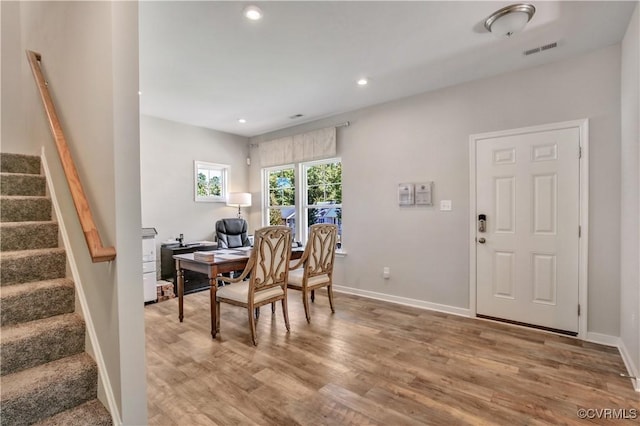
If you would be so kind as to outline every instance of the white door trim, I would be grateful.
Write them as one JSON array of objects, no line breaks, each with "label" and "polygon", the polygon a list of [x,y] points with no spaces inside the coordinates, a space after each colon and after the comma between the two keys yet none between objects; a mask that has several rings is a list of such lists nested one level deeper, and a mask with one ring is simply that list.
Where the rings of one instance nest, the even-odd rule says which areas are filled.
[{"label": "white door trim", "polygon": [[585,340],[587,335],[588,299],[587,295],[588,285],[588,210],[589,180],[588,119],[577,120],[492,132],[470,135],[469,140],[470,201],[469,230],[469,259],[470,263],[469,276],[469,314],[473,317],[477,314],[476,298],[476,243],[475,239],[477,222],[475,217],[476,209],[476,145],[478,140],[507,136],[578,127],[580,136],[581,157],[579,161],[580,176],[579,201],[581,236],[579,242],[579,269],[578,276],[580,313],[579,322],[578,338]]}]

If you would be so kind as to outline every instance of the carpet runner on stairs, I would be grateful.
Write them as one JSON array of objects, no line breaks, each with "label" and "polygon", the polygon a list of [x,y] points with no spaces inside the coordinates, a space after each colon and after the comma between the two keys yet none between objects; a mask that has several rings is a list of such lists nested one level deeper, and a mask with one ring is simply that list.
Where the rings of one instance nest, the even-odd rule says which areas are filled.
[{"label": "carpet runner on stairs", "polygon": [[47,195],[45,178],[41,173],[40,157],[2,153],[0,157],[0,321],[0,425],[112,425],[111,415],[97,399],[97,387],[98,373],[95,361],[85,352],[85,325],[81,315],[75,312],[75,292],[73,282],[66,277],[66,254],[64,248],[59,247],[58,226],[52,219],[52,204]]}]

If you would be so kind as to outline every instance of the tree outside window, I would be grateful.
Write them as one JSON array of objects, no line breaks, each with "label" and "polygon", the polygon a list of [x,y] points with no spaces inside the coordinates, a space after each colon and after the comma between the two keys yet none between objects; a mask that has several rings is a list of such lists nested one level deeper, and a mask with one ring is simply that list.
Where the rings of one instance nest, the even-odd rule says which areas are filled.
[{"label": "tree outside window", "polygon": [[292,167],[268,170],[267,175],[268,189],[267,187],[268,201],[267,199],[268,221],[269,225],[283,225],[287,226],[291,229],[294,240],[296,239],[296,228],[295,213],[296,209],[295,184],[295,169]]},{"label": "tree outside window", "polygon": [[196,161],[194,166],[195,172],[195,201],[225,202],[227,193],[226,189],[227,185],[227,178],[229,166],[220,164]]},{"label": "tree outside window", "polygon": [[342,225],[342,163],[338,160],[329,160],[328,162],[316,163],[310,163],[303,166],[306,174],[306,195],[307,203],[305,207],[307,211],[307,236],[310,225],[321,223],[329,223],[338,225],[338,244],[341,245]]},{"label": "tree outside window", "polygon": [[[264,214],[265,222],[271,225],[285,225],[291,228],[295,240],[306,241],[309,227],[317,223],[332,223],[338,225],[338,235],[339,247],[341,246],[342,224],[342,166],[340,158],[327,160],[302,163],[275,168],[265,169],[265,210]],[[301,194],[301,199],[296,199],[296,194]],[[301,216],[302,221],[295,220]],[[303,176],[297,180],[296,176]]]}]

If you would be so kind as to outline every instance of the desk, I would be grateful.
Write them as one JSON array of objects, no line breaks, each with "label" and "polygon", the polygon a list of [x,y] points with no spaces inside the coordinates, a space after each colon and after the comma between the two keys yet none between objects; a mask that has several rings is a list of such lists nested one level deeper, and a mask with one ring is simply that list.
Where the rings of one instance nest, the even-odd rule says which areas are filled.
[{"label": "desk", "polygon": [[[177,281],[177,273],[175,267],[175,261],[173,257],[175,255],[190,253],[197,251],[208,251],[217,249],[217,243],[203,241],[198,244],[194,243],[190,243],[182,247],[178,244],[163,244],[161,247],[161,279],[172,282],[174,287],[174,294],[178,294]],[[191,271],[186,271],[184,278],[184,294],[187,294],[207,289],[209,288],[207,276]]]},{"label": "desk", "polygon": [[[250,251],[234,251],[235,254],[242,256],[231,259],[225,259],[221,256],[215,256],[214,261],[210,261],[195,260],[193,253],[174,255],[176,267],[178,290],[179,316],[179,321],[182,322],[184,317],[183,312],[184,288],[184,270],[198,272],[207,275],[209,283],[210,293],[211,327],[211,334],[214,339],[218,331],[215,324],[216,312],[217,275],[222,273],[243,270],[248,262]],[[303,255],[304,248],[292,248],[291,260],[299,259]],[[228,252],[233,250],[224,250]]]}]

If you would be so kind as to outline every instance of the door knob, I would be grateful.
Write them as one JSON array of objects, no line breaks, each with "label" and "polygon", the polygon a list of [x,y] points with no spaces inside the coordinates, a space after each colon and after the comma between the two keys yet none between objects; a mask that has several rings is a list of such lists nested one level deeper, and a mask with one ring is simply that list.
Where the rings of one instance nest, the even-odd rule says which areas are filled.
[{"label": "door knob", "polygon": [[485,238],[479,238],[478,241],[481,244],[485,244],[486,240]]}]

